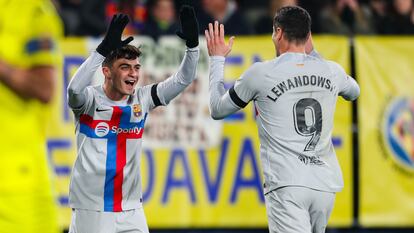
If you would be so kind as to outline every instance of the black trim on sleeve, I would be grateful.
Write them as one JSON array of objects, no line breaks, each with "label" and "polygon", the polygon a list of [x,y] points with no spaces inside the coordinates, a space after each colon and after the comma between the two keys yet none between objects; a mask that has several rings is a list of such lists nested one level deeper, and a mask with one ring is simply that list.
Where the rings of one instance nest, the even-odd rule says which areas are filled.
[{"label": "black trim on sleeve", "polygon": [[232,86],[229,90],[229,94],[232,100],[235,104],[241,108],[243,108],[249,103],[247,103],[240,99],[236,92],[235,93],[234,86]]},{"label": "black trim on sleeve", "polygon": [[151,88],[151,94],[153,101],[156,107],[157,106],[161,106],[162,104],[157,94],[157,87],[158,83],[156,84],[154,84]]}]

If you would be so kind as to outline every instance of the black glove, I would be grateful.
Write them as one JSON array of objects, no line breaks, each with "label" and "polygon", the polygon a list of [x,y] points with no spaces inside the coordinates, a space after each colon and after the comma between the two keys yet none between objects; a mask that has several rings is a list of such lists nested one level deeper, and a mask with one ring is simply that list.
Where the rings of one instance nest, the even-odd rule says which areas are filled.
[{"label": "black glove", "polygon": [[123,31],[127,24],[128,24],[129,20],[128,16],[124,14],[117,14],[113,16],[113,17],[108,28],[105,36],[103,40],[98,46],[96,50],[97,50],[97,52],[106,57],[110,52],[123,46],[126,45],[133,40],[133,37],[129,37],[126,39],[122,41],[121,38]]},{"label": "black glove", "polygon": [[198,23],[193,7],[192,7],[188,5],[182,5],[180,9],[180,11],[179,15],[181,27],[181,31],[177,31],[176,34],[181,38],[186,41],[186,46],[190,48],[194,48],[194,47],[198,46],[199,42],[198,38],[199,28]]}]

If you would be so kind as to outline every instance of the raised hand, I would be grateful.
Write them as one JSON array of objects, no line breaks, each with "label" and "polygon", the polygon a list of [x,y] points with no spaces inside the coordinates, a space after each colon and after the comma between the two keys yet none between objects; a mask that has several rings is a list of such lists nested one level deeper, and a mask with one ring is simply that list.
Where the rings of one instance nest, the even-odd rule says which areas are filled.
[{"label": "raised hand", "polygon": [[123,31],[128,23],[129,19],[127,15],[123,14],[117,14],[113,16],[113,17],[108,28],[105,36],[103,40],[99,45],[97,48],[97,52],[106,57],[110,52],[121,47],[128,44],[129,43],[133,40],[133,37],[128,37],[127,39],[123,40],[121,39]]},{"label": "raised hand", "polygon": [[218,21],[214,21],[214,27],[213,24],[209,22],[208,30],[205,30],[205,35],[207,43],[208,52],[210,56],[227,56],[231,51],[235,37],[234,36],[230,37],[228,44],[226,44],[224,37],[225,33],[224,32],[224,25],[219,23]]},{"label": "raised hand", "polygon": [[179,15],[181,27],[181,31],[177,31],[176,34],[181,38],[186,41],[186,46],[190,48],[194,48],[194,47],[198,46],[199,42],[198,36],[199,28],[198,23],[193,7],[192,7],[188,5],[184,5],[180,8],[180,12]]}]

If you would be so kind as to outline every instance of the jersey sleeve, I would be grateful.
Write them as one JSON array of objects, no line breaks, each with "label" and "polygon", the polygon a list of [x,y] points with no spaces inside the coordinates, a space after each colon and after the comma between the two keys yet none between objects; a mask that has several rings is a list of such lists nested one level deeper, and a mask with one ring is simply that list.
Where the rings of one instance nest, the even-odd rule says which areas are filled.
[{"label": "jersey sleeve", "polygon": [[345,100],[352,101],[358,98],[360,94],[360,89],[358,84],[355,80],[355,79],[349,76],[340,65],[335,63],[331,63],[334,67],[334,71],[336,74],[338,79],[338,95],[342,96]]},{"label": "jersey sleeve", "polygon": [[339,93],[340,96],[347,100],[352,101],[358,98],[360,94],[360,90],[359,86],[355,80],[351,77],[347,75],[346,75],[343,86],[342,90]]},{"label": "jersey sleeve", "polygon": [[243,108],[252,100],[256,98],[258,92],[258,88],[259,80],[257,80],[257,77],[260,77],[260,63],[256,63],[250,67],[247,71],[243,73],[241,77],[235,82],[234,86],[229,89],[229,94],[231,99],[235,104],[241,108]]},{"label": "jersey sleeve", "polygon": [[93,52],[79,68],[73,77],[68,86],[68,104],[72,109],[76,113],[81,113],[86,111],[91,104],[93,100],[93,95],[92,90],[90,87],[94,74],[103,62],[104,58],[103,56],[96,52]]},{"label": "jersey sleeve", "polygon": [[46,1],[42,1],[41,0],[42,4],[37,4],[36,8],[33,12],[31,34],[32,35],[26,39],[24,47],[25,53],[29,55],[30,63],[33,65],[57,65],[61,61],[61,57],[59,45],[59,41],[63,35],[63,26],[61,21],[52,3]]},{"label": "jersey sleeve", "polygon": [[180,93],[196,79],[196,71],[199,58],[199,46],[194,48],[187,48],[184,56],[180,66],[177,72],[165,80],[159,83],[155,84],[151,88],[151,95],[155,106],[162,105],[168,105],[170,101],[176,97]]},{"label": "jersey sleeve", "polygon": [[163,105],[160,100],[157,93],[157,89],[158,83],[154,83],[156,84],[150,84],[142,87],[138,89],[138,93],[137,93],[139,101],[145,106],[147,106],[148,110],[151,110],[158,106],[162,106]]},{"label": "jersey sleeve", "polygon": [[165,106],[188,86],[196,77],[196,70],[198,62],[199,56],[199,46],[194,48],[187,48],[183,59],[179,68],[177,72],[165,80],[161,82],[144,86],[138,89],[138,97],[142,103],[148,106],[148,110],[152,110],[154,108],[158,106]]},{"label": "jersey sleeve", "polygon": [[256,93],[255,86],[246,87],[247,83],[251,82],[249,77],[255,68],[250,69],[240,78],[242,79],[237,80],[235,86],[231,87],[228,91],[225,90],[224,83],[224,68],[225,58],[220,56],[211,56],[210,59],[209,91],[210,96],[209,107],[210,113],[213,119],[217,120],[222,119],[227,116],[245,107],[249,101],[255,97]]},{"label": "jersey sleeve", "polygon": [[216,120],[222,119],[227,116],[239,110],[241,108],[235,104],[230,98],[229,92],[225,90],[224,83],[224,69],[225,57],[217,56],[211,56],[210,59],[209,89],[210,100],[209,101],[209,108],[211,117]]},{"label": "jersey sleeve", "polygon": [[[93,105],[93,101],[94,97],[93,90],[92,86],[87,86],[89,87],[86,87],[82,94],[84,100],[83,104],[78,107],[71,107],[71,108],[73,112],[76,116],[79,116],[80,114],[87,113]],[[67,100],[70,101],[70,100],[71,99]]]}]

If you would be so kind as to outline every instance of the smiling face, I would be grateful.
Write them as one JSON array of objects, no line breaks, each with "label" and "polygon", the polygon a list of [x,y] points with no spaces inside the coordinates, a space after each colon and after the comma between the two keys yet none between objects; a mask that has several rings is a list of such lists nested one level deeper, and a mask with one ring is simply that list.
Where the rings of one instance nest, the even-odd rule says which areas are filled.
[{"label": "smiling face", "polygon": [[111,66],[103,66],[103,72],[105,76],[104,90],[106,94],[110,99],[115,100],[120,100],[124,99],[133,94],[139,78],[139,74],[140,64],[138,58],[132,59],[120,58],[115,61]]}]

